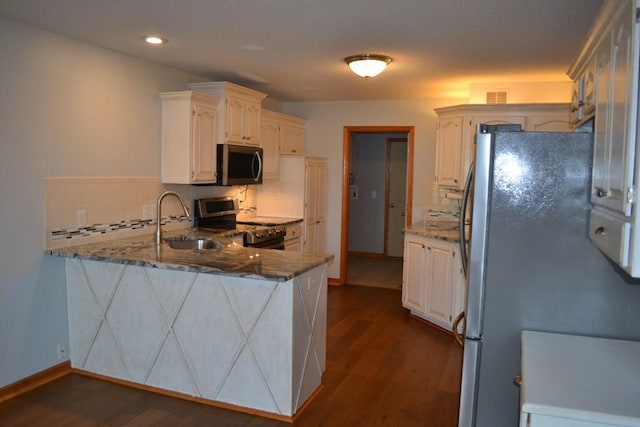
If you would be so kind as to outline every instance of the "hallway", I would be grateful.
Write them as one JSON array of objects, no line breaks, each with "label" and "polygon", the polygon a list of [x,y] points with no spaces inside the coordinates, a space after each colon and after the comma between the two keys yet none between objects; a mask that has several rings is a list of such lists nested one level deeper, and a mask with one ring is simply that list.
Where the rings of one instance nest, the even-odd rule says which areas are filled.
[{"label": "hallway", "polygon": [[[323,378],[323,388],[292,425],[300,427],[313,426],[398,426],[409,427],[416,426],[452,427],[457,424],[460,374],[462,351],[451,336],[410,317],[400,303],[400,291],[361,286],[329,287],[328,296],[327,368]],[[19,397],[0,404],[0,425],[44,427],[68,426],[72,427],[105,426],[286,426],[290,424],[172,398],[78,375],[71,374]]]},{"label": "hallway", "polygon": [[402,284],[402,274],[403,262],[402,258],[388,257],[372,257],[356,255],[349,255],[348,260],[348,267],[347,284],[352,285],[367,286],[391,289],[401,290]]}]

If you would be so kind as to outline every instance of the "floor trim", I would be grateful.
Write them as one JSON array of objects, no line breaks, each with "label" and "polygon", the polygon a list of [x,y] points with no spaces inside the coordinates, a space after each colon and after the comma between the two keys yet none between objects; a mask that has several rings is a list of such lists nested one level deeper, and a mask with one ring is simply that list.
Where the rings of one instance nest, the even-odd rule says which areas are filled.
[{"label": "floor trim", "polygon": [[41,386],[71,373],[71,368],[70,361],[66,361],[18,381],[1,388],[0,389],[0,403],[7,401]]},{"label": "floor trim", "polygon": [[323,387],[322,383],[311,395],[300,407],[293,416],[288,416],[236,405],[209,399],[197,397],[182,393],[159,388],[119,379],[94,373],[72,367],[71,372],[96,379],[121,385],[167,396],[180,399],[239,412],[288,423],[293,423],[294,421],[310,403],[311,401],[315,399]]}]

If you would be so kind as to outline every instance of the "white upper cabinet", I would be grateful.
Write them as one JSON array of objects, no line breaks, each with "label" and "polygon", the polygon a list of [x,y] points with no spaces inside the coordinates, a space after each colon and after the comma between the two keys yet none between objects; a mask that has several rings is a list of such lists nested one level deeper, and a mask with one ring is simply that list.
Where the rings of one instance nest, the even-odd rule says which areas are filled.
[{"label": "white upper cabinet", "polygon": [[278,179],[279,177],[279,169],[280,159],[279,155],[280,135],[280,124],[276,117],[269,110],[263,110],[261,116],[261,143],[263,150],[263,180]]},{"label": "white upper cabinet", "polygon": [[[598,248],[616,262],[633,277],[640,277],[640,217],[635,206],[638,202],[636,192],[639,177],[635,175],[636,152],[637,145],[639,41],[638,37],[637,8],[634,0],[605,0],[577,60],[570,66],[569,75],[576,82],[583,80],[584,113],[580,123],[593,119],[594,147],[591,198],[594,207],[591,213],[589,235]],[[595,108],[588,110],[590,91]],[[588,89],[588,77],[592,73],[593,89]]]},{"label": "white upper cabinet", "polygon": [[437,124],[436,153],[436,184],[442,187],[461,188],[464,186],[464,172],[462,169],[465,163],[462,158],[465,147],[463,139],[463,126],[464,116],[460,115],[454,115],[440,117]]},{"label": "white upper cabinet", "polygon": [[261,133],[260,137],[263,150],[263,179],[268,180],[279,179],[279,159],[280,155],[304,155],[304,136],[305,120],[296,117],[263,109],[261,115]]},{"label": "white upper cabinet", "polygon": [[164,93],[160,94],[162,103],[161,160],[161,177],[163,183],[185,184],[200,183],[214,183],[216,179],[216,145],[217,113],[216,108],[219,98],[189,91]]},{"label": "white upper cabinet", "polygon": [[494,104],[460,105],[435,109],[438,118],[437,127],[436,150],[436,182],[438,186],[446,188],[463,189],[467,173],[474,156],[474,145],[477,124],[519,124],[523,130],[532,131],[570,131],[569,118],[569,104],[559,103],[547,104]]},{"label": "white upper cabinet", "polygon": [[192,83],[188,86],[195,91],[213,95],[219,97],[218,112],[218,143],[227,143],[260,146],[260,123],[263,99],[268,95],[257,91],[227,82],[205,82],[203,83]]}]

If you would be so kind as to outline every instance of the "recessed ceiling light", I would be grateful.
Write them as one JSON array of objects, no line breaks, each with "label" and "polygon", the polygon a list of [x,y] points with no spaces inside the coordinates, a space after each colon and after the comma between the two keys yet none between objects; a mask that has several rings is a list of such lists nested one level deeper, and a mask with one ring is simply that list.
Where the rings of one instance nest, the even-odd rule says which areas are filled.
[{"label": "recessed ceiling light", "polygon": [[157,45],[165,44],[169,41],[167,39],[159,36],[144,36],[143,38],[148,44]]}]

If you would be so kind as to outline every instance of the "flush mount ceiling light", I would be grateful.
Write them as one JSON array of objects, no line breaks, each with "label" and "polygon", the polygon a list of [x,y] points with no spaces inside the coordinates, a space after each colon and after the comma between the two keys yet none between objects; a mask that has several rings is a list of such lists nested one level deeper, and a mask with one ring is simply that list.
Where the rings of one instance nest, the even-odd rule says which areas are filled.
[{"label": "flush mount ceiling light", "polygon": [[358,55],[355,55],[345,58],[345,62],[349,65],[350,69],[357,75],[366,79],[376,76],[381,73],[392,60],[392,58],[384,55],[374,54],[362,54]]},{"label": "flush mount ceiling light", "polygon": [[153,36],[144,36],[143,38],[146,43],[154,45],[160,45],[165,44],[169,41],[167,39],[159,36],[151,35]]}]

